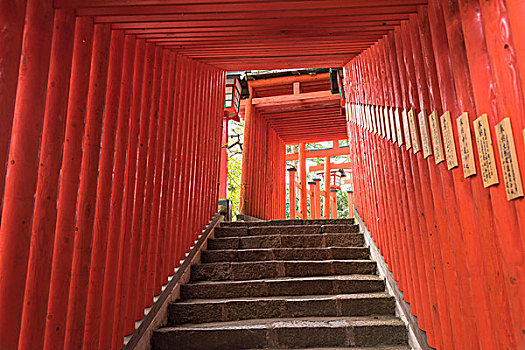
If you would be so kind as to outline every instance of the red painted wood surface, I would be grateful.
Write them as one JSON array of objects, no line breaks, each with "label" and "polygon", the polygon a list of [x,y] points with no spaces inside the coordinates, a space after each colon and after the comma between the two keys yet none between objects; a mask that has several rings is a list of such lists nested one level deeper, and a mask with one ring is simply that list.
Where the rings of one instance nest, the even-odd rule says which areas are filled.
[{"label": "red painted wood surface", "polygon": [[[444,0],[300,1],[291,0],[275,2],[217,0],[189,3],[176,0],[85,0],[26,1],[0,0],[0,195],[0,348],[118,348],[162,288],[217,208],[225,70],[334,67],[345,66],[347,123],[338,97],[330,94],[327,74],[249,81],[250,99],[244,103],[245,127],[241,213],[268,219],[285,218],[286,188],[285,145],[349,138],[356,210],[368,226],[377,245],[432,347],[443,349],[519,349],[525,347],[523,285],[525,199],[507,200],[494,126],[504,118],[511,119],[520,174],[525,179],[525,102],[523,4],[518,0],[449,2]],[[449,170],[446,163],[406,148],[406,140],[423,141],[416,121],[417,136],[398,128],[389,115],[413,108],[415,112],[450,112],[459,167]],[[500,184],[484,188],[473,124],[475,118],[487,113]],[[464,178],[456,117],[468,111],[477,175]],[[306,183],[303,175],[302,213],[306,214]],[[311,211],[313,218],[321,215],[315,199]],[[333,212],[328,191],[325,216]],[[319,185],[313,185],[312,198],[320,198]]]}]

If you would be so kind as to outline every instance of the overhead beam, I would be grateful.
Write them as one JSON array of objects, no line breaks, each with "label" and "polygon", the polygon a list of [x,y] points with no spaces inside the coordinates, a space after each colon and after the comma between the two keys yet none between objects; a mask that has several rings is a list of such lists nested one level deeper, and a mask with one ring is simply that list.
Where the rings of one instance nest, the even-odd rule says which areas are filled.
[{"label": "overhead beam", "polygon": [[[350,162],[346,162],[344,163],[331,163],[330,168],[333,169],[351,169],[351,164]],[[320,165],[310,166],[308,171],[310,172],[323,171],[324,169],[324,164],[322,164]]]},{"label": "overhead beam", "polygon": [[253,105],[269,106],[278,105],[285,103],[293,103],[303,101],[307,102],[310,100],[338,100],[340,99],[339,95],[335,95],[328,91],[321,91],[317,92],[306,93],[286,95],[268,97],[258,98],[253,98]]},{"label": "overhead beam", "polygon": [[[306,158],[319,158],[349,155],[350,151],[349,147],[341,147],[339,148],[334,148],[319,150],[307,150],[305,153]],[[286,160],[289,161],[298,160],[298,153],[286,154]]]}]

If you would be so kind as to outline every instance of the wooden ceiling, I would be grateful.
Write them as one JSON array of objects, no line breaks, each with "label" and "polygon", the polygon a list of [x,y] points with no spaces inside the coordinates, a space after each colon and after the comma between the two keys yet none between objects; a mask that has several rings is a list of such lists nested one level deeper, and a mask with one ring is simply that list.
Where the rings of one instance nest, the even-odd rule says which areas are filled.
[{"label": "wooden ceiling", "polygon": [[316,74],[318,75],[294,76],[251,81],[249,83],[253,90],[252,103],[259,116],[265,119],[274,129],[285,143],[292,144],[303,142],[316,142],[348,138],[345,116],[341,112],[341,102],[338,94],[331,94],[330,87],[329,73]]},{"label": "wooden ceiling", "polygon": [[112,23],[114,29],[122,29],[126,32],[175,50],[185,55],[214,65],[229,71],[258,69],[340,67],[380,38],[417,10],[418,5],[426,4],[426,0],[313,0],[300,1],[218,0],[53,0],[56,8],[75,9],[78,16],[94,16],[96,23]]}]

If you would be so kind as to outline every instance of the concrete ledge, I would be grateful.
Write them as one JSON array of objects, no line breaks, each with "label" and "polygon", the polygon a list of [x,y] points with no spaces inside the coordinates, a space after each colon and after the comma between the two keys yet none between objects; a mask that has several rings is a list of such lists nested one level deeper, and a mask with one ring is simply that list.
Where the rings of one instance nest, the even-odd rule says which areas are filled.
[{"label": "concrete ledge", "polygon": [[404,298],[403,292],[399,290],[397,281],[395,281],[392,274],[389,270],[387,265],[382,255],[376,246],[368,229],[364,221],[361,217],[356,208],[354,211],[354,216],[364,235],[365,241],[365,245],[370,248],[370,253],[371,259],[377,262],[377,270],[379,274],[385,281],[387,292],[395,298],[396,302],[396,314],[404,322],[408,329],[409,343],[411,349],[418,350],[433,350],[427,343],[426,333],[418,327],[417,317],[412,314],[410,304],[405,301]]},{"label": "concrete ledge", "polygon": [[168,305],[173,301],[180,298],[180,286],[188,282],[190,278],[191,266],[200,263],[201,252],[206,248],[208,238],[213,236],[215,227],[220,223],[221,217],[219,213],[216,213],[189,252],[184,260],[179,267],[175,268],[174,274],[168,277],[168,283],[162,287],[162,293],[154,298],[154,302],[152,306],[145,309],[145,317],[141,320],[136,322],[135,332],[125,338],[124,350],[150,350],[153,331],[166,324],[168,320]]}]

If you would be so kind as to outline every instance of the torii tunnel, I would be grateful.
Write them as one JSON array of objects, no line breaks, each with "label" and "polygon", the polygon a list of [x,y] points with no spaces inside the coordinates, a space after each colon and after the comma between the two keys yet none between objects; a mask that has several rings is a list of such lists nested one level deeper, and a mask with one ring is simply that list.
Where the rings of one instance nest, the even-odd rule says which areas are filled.
[{"label": "torii tunnel", "polygon": [[[525,202],[522,182],[525,172],[525,2],[521,0],[314,0],[302,1],[216,0],[0,0],[0,349],[117,349],[131,346],[128,338],[152,336],[137,325],[167,302],[163,292],[188,259],[204,229],[217,222],[226,76],[231,71],[323,68],[341,68],[339,94],[331,94],[329,73],[247,81],[250,95],[243,103],[245,123],[241,202],[241,214],[263,220],[286,218],[286,145],[301,145],[297,159],[304,163],[306,143],[347,139],[355,200],[354,216],[369,232],[429,346],[438,349],[525,349]],[[296,216],[306,219],[307,185],[304,164],[299,166],[300,205]],[[330,152],[325,152],[327,168],[325,182],[330,175]],[[331,217],[314,206],[315,217]],[[319,196],[312,186],[310,196]]]}]

